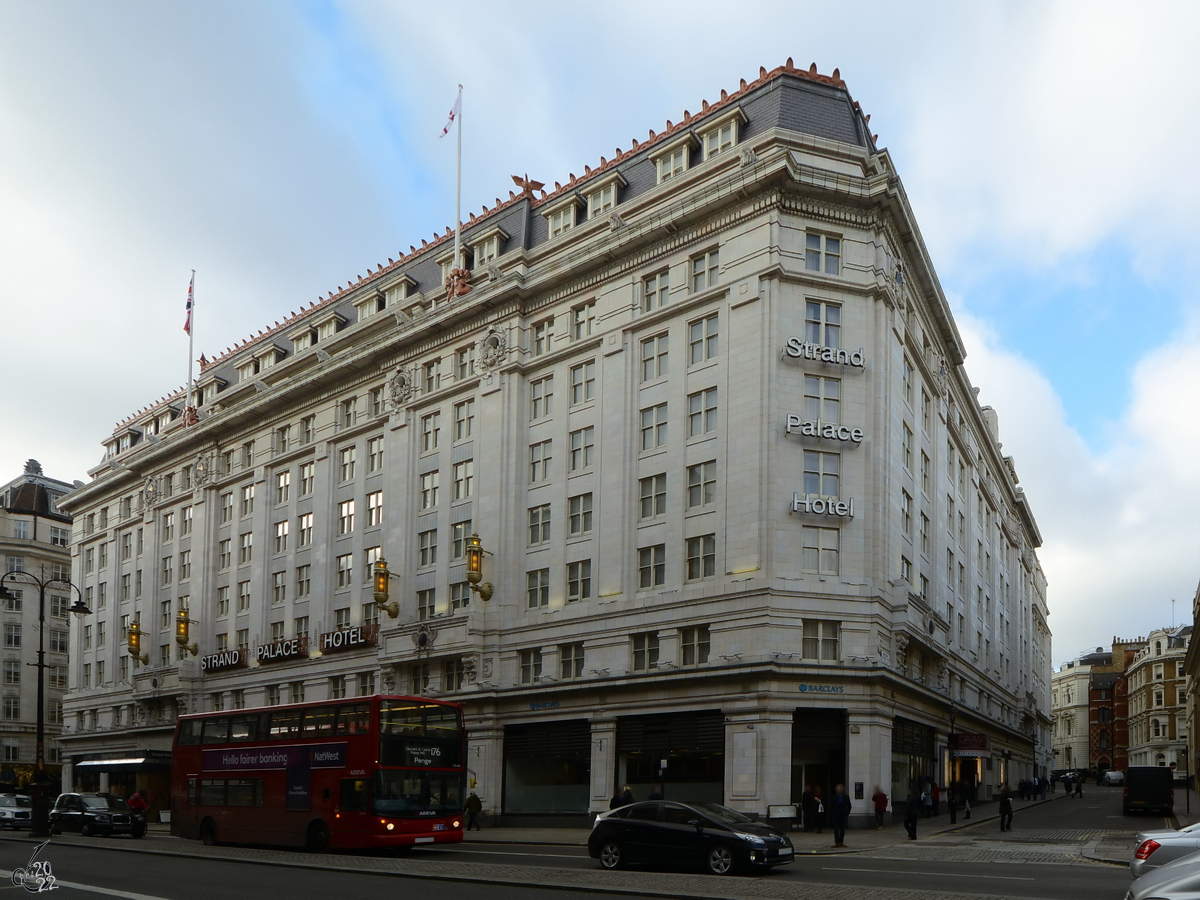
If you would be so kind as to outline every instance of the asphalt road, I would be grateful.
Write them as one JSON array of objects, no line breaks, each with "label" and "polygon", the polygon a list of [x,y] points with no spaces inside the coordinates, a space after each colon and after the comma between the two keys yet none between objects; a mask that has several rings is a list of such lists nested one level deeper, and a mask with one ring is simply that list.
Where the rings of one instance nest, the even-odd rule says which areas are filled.
[{"label": "asphalt road", "polygon": [[[1125,869],[1085,861],[1079,854],[1089,839],[1163,825],[1161,819],[1129,819],[1120,814],[1120,789],[1089,788],[1082,800],[1072,799],[1026,808],[1018,802],[1013,831],[1001,834],[994,820],[918,842],[903,842],[863,853],[803,857],[756,880],[760,889],[794,889],[807,885],[850,889],[863,899],[889,889],[1061,900],[1121,900],[1131,881]],[[180,839],[153,834],[142,841],[62,836],[45,851],[66,897],[86,892],[72,885],[88,885],[92,892],[135,899],[208,900],[272,893],[299,900],[352,891],[357,898],[419,891],[423,900],[460,900],[466,892],[476,898],[550,900],[580,894],[570,890],[535,886],[541,869],[567,870],[577,879],[599,868],[582,847],[469,842],[445,848],[419,848],[406,859],[428,863],[442,862],[461,872],[464,863],[486,878],[486,866],[501,867],[508,873],[530,868],[528,886],[486,882],[471,884],[412,878],[404,875],[329,871],[294,867],[304,856],[289,851],[255,850],[253,856],[274,864],[119,852],[136,846],[167,851],[180,847]],[[0,869],[10,870],[25,863],[34,843],[0,840]],[[700,876],[706,891],[721,892],[716,878]],[[353,867],[356,856],[341,853],[338,864]],[[671,872],[651,866],[647,872]]]}]

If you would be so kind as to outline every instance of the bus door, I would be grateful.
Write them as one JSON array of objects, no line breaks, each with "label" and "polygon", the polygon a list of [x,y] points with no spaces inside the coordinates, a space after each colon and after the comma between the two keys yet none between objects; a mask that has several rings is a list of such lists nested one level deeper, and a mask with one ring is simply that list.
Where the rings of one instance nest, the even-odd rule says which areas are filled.
[{"label": "bus door", "polygon": [[340,830],[345,832],[366,833],[370,832],[369,780],[365,777],[341,778],[337,807],[337,819]]}]

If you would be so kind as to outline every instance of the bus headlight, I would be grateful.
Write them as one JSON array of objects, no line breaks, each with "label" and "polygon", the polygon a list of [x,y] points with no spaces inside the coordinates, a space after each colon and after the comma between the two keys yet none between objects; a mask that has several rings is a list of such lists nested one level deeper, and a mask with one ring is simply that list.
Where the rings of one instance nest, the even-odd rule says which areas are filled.
[{"label": "bus headlight", "polygon": [[458,828],[462,825],[460,820],[454,820],[452,823],[452,827],[454,828]]},{"label": "bus headlight", "polygon": [[386,826],[386,830],[390,832],[394,830],[394,823],[393,823],[388,822]]}]

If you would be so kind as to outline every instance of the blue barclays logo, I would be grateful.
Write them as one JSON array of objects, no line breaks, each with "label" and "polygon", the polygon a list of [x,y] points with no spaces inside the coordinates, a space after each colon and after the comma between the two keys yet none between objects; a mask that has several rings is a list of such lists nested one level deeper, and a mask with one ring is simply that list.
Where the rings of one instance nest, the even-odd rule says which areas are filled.
[{"label": "blue barclays logo", "polygon": [[818,693],[841,694],[845,692],[844,686],[840,685],[822,685],[800,684],[799,688],[802,693]]}]

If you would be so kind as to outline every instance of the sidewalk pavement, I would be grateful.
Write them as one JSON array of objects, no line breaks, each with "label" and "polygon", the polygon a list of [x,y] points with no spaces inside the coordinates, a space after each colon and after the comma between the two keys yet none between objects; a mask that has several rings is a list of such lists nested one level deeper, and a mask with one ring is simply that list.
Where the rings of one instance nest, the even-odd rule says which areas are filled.
[{"label": "sidewalk pavement", "polygon": [[[826,827],[823,834],[793,830],[788,832],[798,855],[833,855],[869,851],[909,841],[902,820],[898,819],[882,828],[857,828],[846,831],[846,848],[833,848],[832,827]],[[465,833],[464,840],[468,843],[483,842],[561,846],[586,846],[591,829],[567,828],[492,827]],[[991,801],[973,809],[970,819],[965,818],[963,810],[959,809],[956,824],[951,824],[948,811],[944,810],[936,817],[919,819],[916,843],[983,823],[999,820],[998,803]],[[1048,795],[1047,800],[1024,801],[1013,800],[1016,812],[1067,796],[1059,793]]]}]

